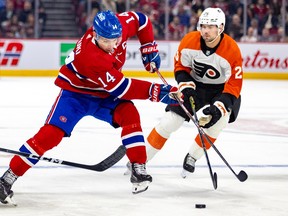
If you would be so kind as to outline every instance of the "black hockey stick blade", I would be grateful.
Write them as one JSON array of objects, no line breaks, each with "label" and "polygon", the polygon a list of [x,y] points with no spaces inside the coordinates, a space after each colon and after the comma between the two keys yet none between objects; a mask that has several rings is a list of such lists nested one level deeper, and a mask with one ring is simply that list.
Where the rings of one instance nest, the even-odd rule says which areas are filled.
[{"label": "black hockey stick blade", "polygon": [[118,162],[125,156],[126,152],[126,147],[122,145],[120,145],[116,150],[115,152],[99,163],[93,166],[98,170],[95,170],[101,172],[106,170],[114,165]]},{"label": "black hockey stick blade", "polygon": [[99,163],[94,165],[89,165],[72,162],[58,159],[41,156],[36,155],[18,151],[2,148],[0,148],[0,151],[12,154],[21,156],[32,159],[40,160],[52,163],[60,164],[79,168],[86,169],[94,171],[101,172],[106,170],[114,165],[123,158],[126,153],[126,149],[125,146],[121,145],[116,149],[116,151]]},{"label": "black hockey stick blade", "polygon": [[239,180],[239,181],[243,182],[247,180],[248,176],[246,172],[242,170],[241,170],[237,176],[237,177]]}]

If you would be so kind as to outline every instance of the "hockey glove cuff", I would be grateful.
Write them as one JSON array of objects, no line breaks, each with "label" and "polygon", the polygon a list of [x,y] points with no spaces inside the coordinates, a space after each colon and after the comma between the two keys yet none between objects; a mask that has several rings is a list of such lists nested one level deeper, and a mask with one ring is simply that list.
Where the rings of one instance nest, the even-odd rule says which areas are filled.
[{"label": "hockey glove cuff", "polygon": [[194,97],[196,94],[196,86],[194,82],[192,81],[188,81],[190,82],[181,82],[178,84],[178,88],[181,93],[183,94],[184,98],[184,100],[189,99],[190,96]]},{"label": "hockey glove cuff", "polygon": [[193,81],[190,81],[186,82],[180,82],[178,85],[179,90],[182,94],[183,95],[182,97],[184,101],[184,103],[186,107],[187,108],[191,106],[191,102],[190,99],[192,96],[194,103],[194,109],[197,110],[196,107],[199,103],[198,98],[196,96],[196,85]]}]

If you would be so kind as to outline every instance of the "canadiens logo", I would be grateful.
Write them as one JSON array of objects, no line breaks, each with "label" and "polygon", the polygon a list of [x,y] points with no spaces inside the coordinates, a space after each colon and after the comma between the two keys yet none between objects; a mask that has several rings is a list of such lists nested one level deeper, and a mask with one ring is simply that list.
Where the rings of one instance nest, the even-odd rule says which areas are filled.
[{"label": "canadiens logo", "polygon": [[61,122],[66,123],[67,122],[67,118],[64,116],[60,116],[59,119]]}]

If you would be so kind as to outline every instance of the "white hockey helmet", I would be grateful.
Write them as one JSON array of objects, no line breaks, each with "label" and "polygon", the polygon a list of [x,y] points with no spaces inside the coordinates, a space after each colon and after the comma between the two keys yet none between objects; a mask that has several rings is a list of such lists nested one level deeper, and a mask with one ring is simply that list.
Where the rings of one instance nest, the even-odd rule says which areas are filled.
[{"label": "white hockey helmet", "polygon": [[224,12],[219,8],[214,8],[208,7],[210,8],[205,9],[200,16],[199,19],[197,27],[197,30],[200,31],[200,28],[202,24],[211,25],[215,25],[219,28],[222,23],[223,25],[223,29],[224,31],[226,21]]}]

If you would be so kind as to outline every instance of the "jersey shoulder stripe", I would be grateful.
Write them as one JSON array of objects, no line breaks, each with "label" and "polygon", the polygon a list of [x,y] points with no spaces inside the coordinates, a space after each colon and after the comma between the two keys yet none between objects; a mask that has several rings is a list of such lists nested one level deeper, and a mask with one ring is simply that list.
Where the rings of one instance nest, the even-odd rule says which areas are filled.
[{"label": "jersey shoulder stripe", "polygon": [[[236,61],[240,61],[240,62],[236,64],[241,65],[242,65],[242,58],[240,49],[237,44],[231,37],[226,34],[224,34],[224,37],[221,42],[219,47],[217,48],[216,53],[217,54],[228,61],[231,65],[231,63]],[[232,54],[234,55],[231,55]]]},{"label": "jersey shoulder stripe", "polygon": [[201,49],[200,38],[201,40],[201,35],[199,31],[193,31],[191,32],[186,34],[181,41],[179,46],[178,49],[181,53],[181,50],[185,48],[186,49],[200,50]]}]

